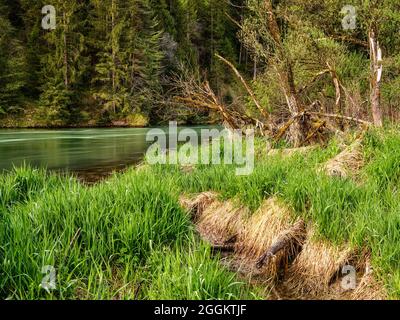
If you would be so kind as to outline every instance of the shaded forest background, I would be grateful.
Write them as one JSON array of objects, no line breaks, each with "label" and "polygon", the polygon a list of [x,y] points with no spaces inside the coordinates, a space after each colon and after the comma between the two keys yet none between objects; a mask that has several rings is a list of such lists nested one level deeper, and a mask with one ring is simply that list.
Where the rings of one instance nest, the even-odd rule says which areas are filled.
[{"label": "shaded forest background", "polygon": [[[175,97],[201,96],[204,92],[203,82],[209,84],[212,98],[229,110],[238,110],[247,117],[281,126],[305,110],[347,116],[372,122],[374,117],[370,104],[377,98],[384,121],[397,121],[399,113],[400,83],[400,4],[396,0],[354,1],[275,0],[67,0],[38,1],[26,0],[0,0],[0,126],[101,126],[116,125],[147,126],[175,120],[181,123],[210,123],[219,121],[221,113],[215,112],[208,106],[200,107]],[[40,24],[44,16],[41,11],[44,5],[53,5],[57,11],[57,26],[55,30],[44,30]],[[383,70],[378,88],[373,88],[374,69],[371,53],[371,34],[384,59],[375,61]],[[344,30],[342,22],[346,14],[341,10],[350,3],[357,9],[356,29]],[[243,78],[238,77],[227,62],[231,62]],[[322,124],[313,123],[317,131]],[[347,124],[342,122],[337,125],[342,128]]]},{"label": "shaded forest background", "polygon": [[[167,112],[165,101],[171,89],[171,76],[179,72],[182,64],[190,73],[206,73],[215,86],[230,81],[219,64],[213,57],[215,51],[222,52],[231,59],[237,60],[240,46],[236,37],[237,27],[227,20],[226,11],[236,17],[237,13],[227,2],[216,0],[77,0],[62,1],[0,0],[0,27],[1,31],[0,46],[0,113],[3,117],[11,115],[15,118],[24,114],[48,125],[70,125],[87,122],[96,125],[106,125],[113,121],[124,120],[136,125],[144,125],[165,120],[174,110]],[[44,16],[41,12],[42,7],[49,4],[57,9],[57,28],[53,30],[43,30],[41,22]],[[180,115],[181,121],[203,121],[195,114]]]}]

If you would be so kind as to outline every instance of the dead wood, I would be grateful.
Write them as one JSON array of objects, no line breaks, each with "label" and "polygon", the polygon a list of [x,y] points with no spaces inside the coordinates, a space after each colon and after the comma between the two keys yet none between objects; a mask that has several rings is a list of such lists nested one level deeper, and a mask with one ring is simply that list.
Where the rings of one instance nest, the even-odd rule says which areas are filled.
[{"label": "dead wood", "polygon": [[316,82],[324,75],[330,72],[329,68],[316,74],[312,79],[312,80],[298,90],[298,94],[300,94],[304,92],[305,91]]},{"label": "dead wood", "polygon": [[302,245],[304,240],[304,236],[298,236],[304,234],[305,230],[305,224],[303,220],[299,220],[295,225],[280,236],[278,238],[258,260],[257,259],[256,265],[257,269],[260,269],[269,262],[270,259],[274,257],[277,253],[286,248],[295,246],[296,245]]},{"label": "dead wood", "polygon": [[231,68],[234,73],[241,82],[248,93],[252,99],[258,109],[265,119],[269,119],[269,115],[261,105],[256,98],[254,93],[249,86],[245,80],[236,68],[231,62],[227,60],[223,57],[217,54],[215,54],[216,57],[222,61]]},{"label": "dead wood", "polygon": [[292,125],[293,125],[297,118],[301,117],[304,115],[304,111],[300,113],[296,114],[293,116],[285,123],[280,127],[277,134],[274,139],[276,141],[280,140],[282,137]]},{"label": "dead wood", "polygon": [[[336,71],[327,61],[326,65],[327,64],[335,89],[335,96],[336,94],[335,103],[335,114],[342,115],[343,111],[342,94],[342,88]],[[339,127],[339,128],[343,128],[343,119],[339,118],[337,118],[337,123]]]},{"label": "dead wood", "polygon": [[235,245],[233,244],[229,245],[213,245],[211,248],[212,252],[220,252],[225,253],[234,252],[235,248]]},{"label": "dead wood", "polygon": [[372,125],[372,123],[367,121],[352,117],[345,116],[336,114],[330,114],[319,112],[315,112],[307,111],[308,114],[317,116],[321,117],[332,118],[338,119],[338,118],[354,122],[365,125],[370,126]]},{"label": "dead wood", "polygon": [[369,33],[370,59],[371,79],[370,84],[371,90],[371,94],[370,96],[372,113],[374,124],[379,127],[383,126],[382,114],[381,103],[380,101],[381,97],[381,82],[383,70],[382,60],[383,62],[382,54],[382,50],[380,46],[379,42],[377,38],[377,28],[374,23]]},{"label": "dead wood", "polygon": [[309,134],[306,138],[302,143],[302,145],[303,145],[313,138],[319,131],[320,129],[326,125],[326,121],[323,121],[318,124],[317,125],[313,131],[309,133]]}]

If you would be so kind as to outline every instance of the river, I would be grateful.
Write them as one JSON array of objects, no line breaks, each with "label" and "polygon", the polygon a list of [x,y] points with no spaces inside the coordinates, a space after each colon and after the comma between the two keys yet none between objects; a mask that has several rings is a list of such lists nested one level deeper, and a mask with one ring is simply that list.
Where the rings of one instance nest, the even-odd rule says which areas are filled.
[{"label": "river", "polygon": [[[109,175],[112,171],[119,171],[125,168],[139,163],[142,159],[151,142],[146,142],[146,135],[150,129],[146,128],[120,128],[102,129],[68,129],[58,130],[0,129],[0,171],[3,172],[23,165],[24,163],[33,167],[39,167],[46,168],[52,171],[73,173],[86,182],[94,182]],[[197,131],[204,127],[191,127]]]}]

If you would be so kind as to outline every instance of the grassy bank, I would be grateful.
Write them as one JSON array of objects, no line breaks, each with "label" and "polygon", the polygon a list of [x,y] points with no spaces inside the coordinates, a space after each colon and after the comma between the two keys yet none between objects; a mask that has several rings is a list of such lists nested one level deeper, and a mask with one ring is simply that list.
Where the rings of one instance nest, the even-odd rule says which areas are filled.
[{"label": "grassy bank", "polygon": [[[326,148],[318,148],[305,154],[295,154],[290,157],[258,155],[253,175],[239,177],[235,175],[235,167],[227,165],[200,165],[190,172],[182,171],[179,166],[167,165],[146,166],[140,170],[132,169],[92,187],[83,186],[72,178],[49,176],[44,172],[25,168],[0,177],[0,298],[33,299],[39,298],[84,299],[226,299],[267,297],[268,293],[258,286],[249,285],[220,264],[218,256],[212,254],[209,245],[198,239],[188,215],[179,204],[179,195],[214,190],[224,199],[236,198],[253,210],[257,209],[265,198],[276,195],[294,209],[294,214],[315,224],[318,237],[326,239],[337,245],[344,244],[369,249],[376,276],[383,281],[391,298],[400,298],[400,197],[398,188],[400,177],[400,132],[393,128],[385,132],[371,131],[363,138],[362,147],[365,164],[360,172],[349,178],[329,177],[316,169],[340,152],[340,143],[334,139]],[[48,293],[39,286],[44,275],[40,271],[44,265],[55,266],[57,273],[57,289]]]}]

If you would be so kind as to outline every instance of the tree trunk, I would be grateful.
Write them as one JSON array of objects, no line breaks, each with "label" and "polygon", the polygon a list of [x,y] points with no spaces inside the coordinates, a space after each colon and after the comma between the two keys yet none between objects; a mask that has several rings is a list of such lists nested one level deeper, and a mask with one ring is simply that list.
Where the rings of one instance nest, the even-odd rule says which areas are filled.
[{"label": "tree trunk", "polygon": [[254,60],[253,71],[253,81],[256,81],[257,79],[257,58],[258,57],[254,56]]},{"label": "tree trunk", "polygon": [[282,85],[288,107],[291,116],[295,118],[295,120],[291,126],[289,131],[290,135],[290,140],[295,147],[299,146],[303,140],[304,136],[303,127],[301,121],[302,121],[301,117],[296,117],[296,115],[303,111],[297,96],[297,91],[295,87],[292,65],[284,50],[280,33],[279,26],[277,22],[275,14],[273,12],[273,8],[271,0],[265,0],[264,3],[267,16],[268,29],[275,44],[279,60],[284,62],[284,66],[278,71]]},{"label": "tree trunk", "polygon": [[68,23],[65,11],[63,14],[64,26],[63,40],[64,48],[64,83],[67,90],[69,87],[69,71],[68,54],[68,50],[67,43],[68,45],[67,36],[68,29],[67,31],[68,25]]},{"label": "tree trunk", "polygon": [[[336,95],[335,102],[335,106],[334,113],[339,115],[343,115],[342,93],[342,91],[337,73],[335,69],[331,67],[331,66],[328,61],[327,64],[335,89],[335,97]],[[340,129],[343,130],[343,120],[341,119],[337,119],[337,123]]]},{"label": "tree trunk", "polygon": [[112,101],[113,112],[115,115],[116,111],[115,93],[116,91],[116,71],[115,73],[116,65],[116,55],[114,45],[114,39],[113,37],[115,25],[115,13],[116,9],[115,5],[115,1],[112,1],[111,16],[111,21],[112,27],[111,32],[112,36],[111,37],[112,57],[112,72],[111,70],[112,76],[112,92],[113,94]]},{"label": "tree trunk", "polygon": [[378,42],[376,28],[372,27],[369,33],[370,59],[371,71],[371,97],[370,95],[373,121],[376,126],[380,127],[383,125],[381,104],[380,103],[380,98],[381,94],[380,87],[383,68],[382,63],[382,51]]}]

